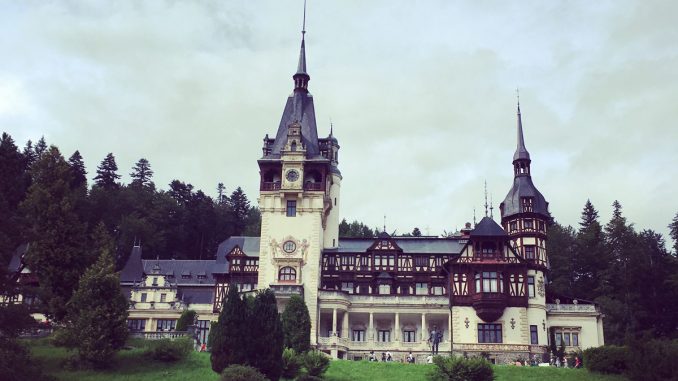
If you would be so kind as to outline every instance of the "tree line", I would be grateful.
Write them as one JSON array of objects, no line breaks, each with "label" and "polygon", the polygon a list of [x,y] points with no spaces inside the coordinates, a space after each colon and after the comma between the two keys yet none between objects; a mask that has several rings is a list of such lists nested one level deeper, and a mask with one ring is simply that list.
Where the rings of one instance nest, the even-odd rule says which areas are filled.
[{"label": "tree line", "polygon": [[603,312],[605,341],[609,344],[622,344],[641,337],[665,338],[669,339],[678,338],[678,259],[678,213],[669,224],[670,235],[674,243],[672,252],[667,250],[664,237],[660,233],[646,229],[640,231],[622,215],[622,205],[614,200],[611,220],[602,225],[599,214],[591,202],[587,201],[583,209],[578,229],[553,221],[548,228],[547,251],[551,265],[550,280],[547,286],[550,294],[576,298],[596,302]]}]

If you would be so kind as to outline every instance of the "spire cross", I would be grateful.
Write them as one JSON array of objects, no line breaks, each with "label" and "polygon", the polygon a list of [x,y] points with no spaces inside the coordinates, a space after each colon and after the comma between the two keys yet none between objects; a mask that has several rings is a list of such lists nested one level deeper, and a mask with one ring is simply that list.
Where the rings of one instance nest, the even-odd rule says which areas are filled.
[{"label": "spire cross", "polygon": [[302,39],[303,39],[306,32],[305,30],[306,14],[306,0],[304,0],[303,18],[302,33]]}]

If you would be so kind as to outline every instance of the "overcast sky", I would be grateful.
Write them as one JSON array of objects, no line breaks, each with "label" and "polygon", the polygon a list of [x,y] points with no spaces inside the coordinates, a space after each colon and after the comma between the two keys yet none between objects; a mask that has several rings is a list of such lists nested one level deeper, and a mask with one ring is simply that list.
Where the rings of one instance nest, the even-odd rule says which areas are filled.
[{"label": "overcast sky", "polygon": [[[484,215],[483,181],[497,206],[512,186],[512,157],[516,143],[516,90],[519,86],[526,145],[531,154],[533,181],[549,201],[552,214],[560,223],[576,225],[587,197],[600,211],[603,224],[609,220],[613,199],[619,199],[629,220],[639,228],[652,228],[667,235],[667,225],[678,210],[678,148],[678,2],[672,1],[329,1],[309,0],[307,18],[307,56],[320,136],[327,136],[331,119],[340,144],[340,168],[343,174],[341,216],[379,227],[387,215],[387,229],[404,233],[416,226],[432,235],[461,228],[465,222]],[[293,82],[300,40],[303,1],[47,1],[0,1],[0,129],[11,134],[19,146],[44,135],[48,143],[57,145],[67,157],[77,148],[84,156],[90,178],[107,152],[114,152],[125,183],[133,163],[143,156],[151,162],[157,185],[165,190],[172,179],[181,179],[215,196],[217,182],[224,182],[229,192],[240,185],[256,204],[259,180],[257,164],[264,134],[274,135]]]}]

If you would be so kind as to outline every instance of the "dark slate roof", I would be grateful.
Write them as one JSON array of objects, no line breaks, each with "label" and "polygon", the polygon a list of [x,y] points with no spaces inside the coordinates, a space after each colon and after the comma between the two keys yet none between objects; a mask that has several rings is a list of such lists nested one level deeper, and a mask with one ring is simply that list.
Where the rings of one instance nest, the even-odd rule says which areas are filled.
[{"label": "dark slate roof", "polygon": [[517,148],[514,154],[513,160],[530,160],[530,156],[525,146],[523,134],[521,113],[520,110],[520,106],[518,103],[517,116]]},{"label": "dark slate roof", "polygon": [[[176,276],[169,281],[180,286],[185,285],[196,285],[201,284],[210,285],[214,285],[215,281],[211,275],[216,264],[216,260],[142,260],[143,268],[145,274],[151,274],[153,266],[160,265],[160,275],[172,270]],[[198,276],[201,272],[208,274],[205,279],[199,279]],[[182,276],[190,274],[190,278],[185,280]]]},{"label": "dark slate roof", "polygon": [[306,154],[307,158],[313,158],[320,155],[313,98],[310,93],[300,92],[294,92],[287,100],[280,122],[274,143],[271,150],[271,154],[264,158],[280,158],[281,152],[287,141],[288,126],[296,121],[301,124],[301,128],[302,142],[306,150]]},{"label": "dark slate roof", "polygon": [[502,212],[502,218],[504,218],[521,213],[521,208],[520,201],[522,197],[533,197],[533,212],[548,217],[548,204],[543,196],[534,185],[530,176],[519,175],[515,177],[513,185],[504,200],[500,205]]},{"label": "dark slate roof", "polygon": [[29,243],[24,243],[17,247],[10,261],[8,266],[8,270],[11,274],[21,270],[22,266],[22,260],[24,256],[27,252],[29,247]]},{"label": "dark slate roof", "polygon": [[249,257],[259,257],[260,241],[260,237],[233,236],[223,241],[219,246],[217,250],[216,264],[223,264],[227,263],[226,259],[226,255],[237,246]]},{"label": "dark slate roof", "polygon": [[209,304],[213,303],[214,288],[210,286],[190,286],[188,287],[181,287],[179,290],[179,299],[188,304]]},{"label": "dark slate roof", "polygon": [[139,246],[134,246],[130,255],[125,265],[120,273],[120,278],[121,282],[133,282],[141,280],[143,275],[144,269],[141,258],[142,252],[142,248]]},{"label": "dark slate roof", "polygon": [[[420,237],[397,237],[392,239],[405,253],[420,254],[459,254],[465,244],[458,239],[442,238]],[[373,238],[340,238],[338,248],[334,249],[325,249],[324,252],[329,253],[359,253],[366,252],[369,247],[372,246],[377,239]]]},{"label": "dark slate roof", "polygon": [[507,234],[502,227],[498,224],[491,218],[486,216],[481,219],[481,220],[470,233],[470,237],[502,237],[507,236]]},{"label": "dark slate roof", "polygon": [[382,272],[376,277],[379,279],[393,279],[393,275],[392,277],[388,272]]}]

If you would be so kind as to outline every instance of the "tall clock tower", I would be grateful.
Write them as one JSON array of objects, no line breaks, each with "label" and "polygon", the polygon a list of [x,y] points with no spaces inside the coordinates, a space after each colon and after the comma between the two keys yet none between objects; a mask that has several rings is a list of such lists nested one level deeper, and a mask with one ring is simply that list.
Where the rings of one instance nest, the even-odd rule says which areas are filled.
[{"label": "tall clock tower", "polygon": [[303,31],[297,72],[293,75],[294,90],[287,100],[275,138],[264,137],[263,154],[258,161],[260,172],[260,185],[259,206],[262,218],[258,280],[258,288],[273,288],[281,309],[292,294],[302,295],[309,310],[312,325],[311,340],[315,344],[317,339],[318,291],[320,279],[320,260],[323,249],[337,247],[339,218],[338,214],[340,186],[342,177],[338,167],[338,143],[331,130],[327,138],[318,138],[313,98],[308,89],[309,76],[306,70],[305,36]]},{"label": "tall clock tower", "polygon": [[528,325],[537,326],[538,338],[538,343],[547,343],[547,337],[545,294],[545,276],[548,270],[549,266],[546,250],[546,228],[549,218],[548,203],[533,183],[531,176],[531,162],[530,155],[525,146],[520,105],[518,103],[517,112],[517,148],[513,156],[514,179],[513,185],[504,200],[500,205],[502,226],[509,236],[511,243],[515,250],[528,264],[527,288],[528,292]]}]

